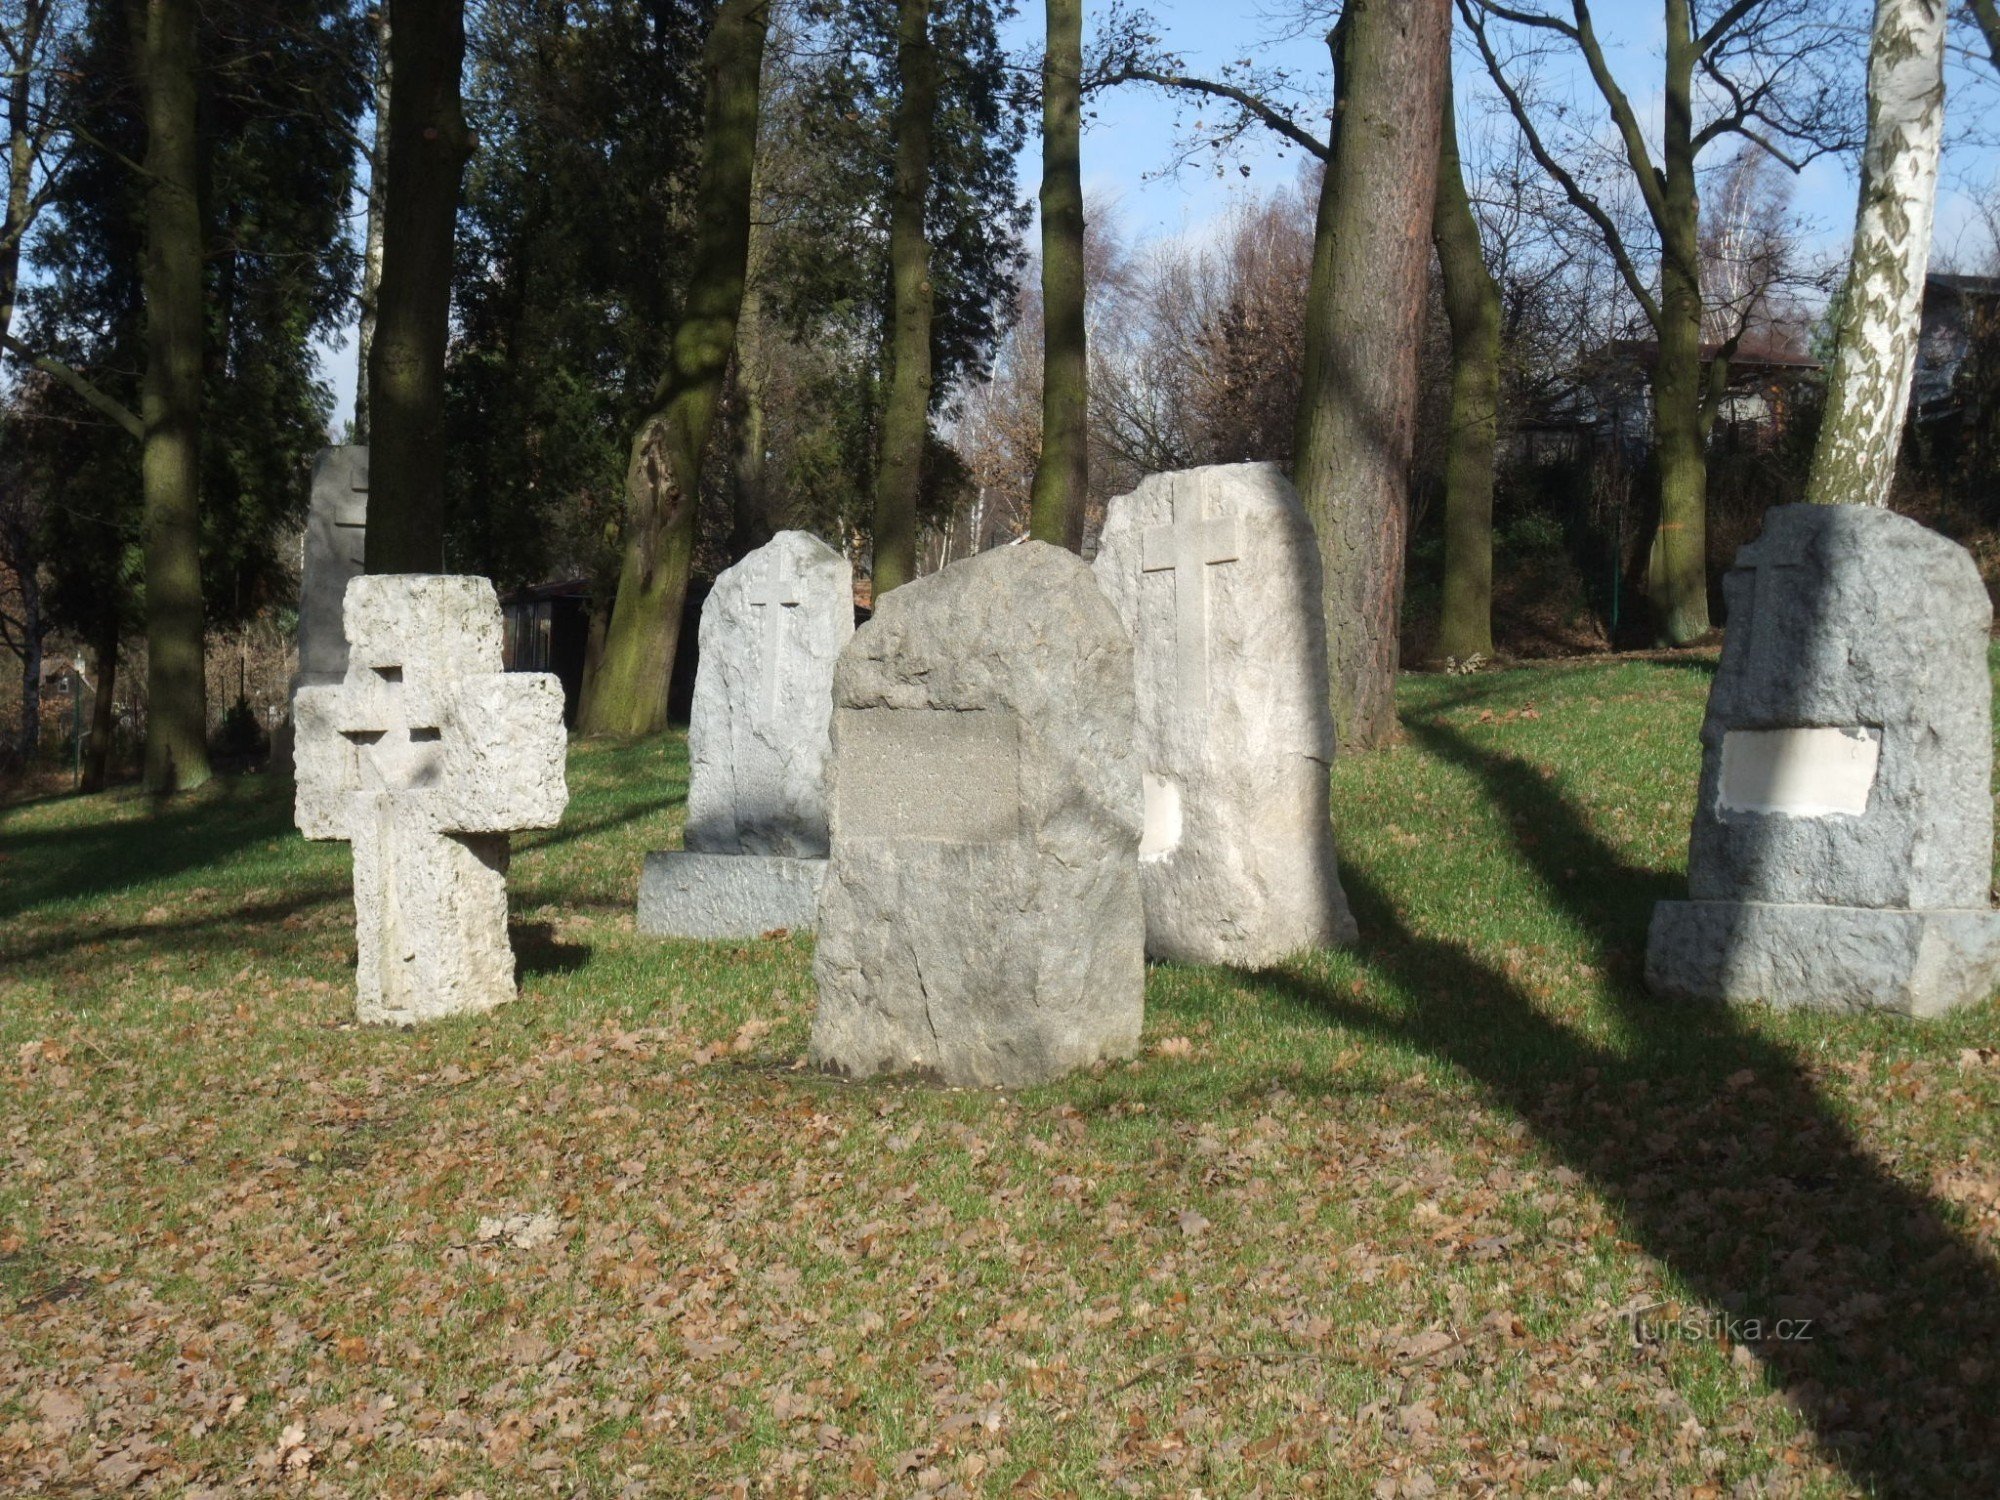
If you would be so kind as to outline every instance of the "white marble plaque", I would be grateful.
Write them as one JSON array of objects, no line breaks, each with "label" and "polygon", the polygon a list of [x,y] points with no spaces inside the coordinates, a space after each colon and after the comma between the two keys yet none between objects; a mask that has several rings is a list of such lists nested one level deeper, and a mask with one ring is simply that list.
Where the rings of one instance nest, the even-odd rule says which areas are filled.
[{"label": "white marble plaque", "polygon": [[1801,727],[1797,728],[1728,731],[1723,742],[1718,801],[1721,811],[1813,818],[1865,814],[1880,760],[1881,730],[1856,727]]}]

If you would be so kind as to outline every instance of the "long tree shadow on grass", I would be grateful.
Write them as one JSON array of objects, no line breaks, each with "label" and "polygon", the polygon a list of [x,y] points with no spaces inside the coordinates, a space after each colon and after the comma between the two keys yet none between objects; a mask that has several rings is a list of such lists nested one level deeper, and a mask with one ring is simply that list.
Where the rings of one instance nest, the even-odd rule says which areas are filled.
[{"label": "long tree shadow on grass", "polygon": [[280,793],[273,783],[261,780],[251,783],[220,781],[196,793],[163,803],[146,817],[21,831],[0,824],[0,920],[64,900],[108,896],[224,862],[256,844],[293,835],[289,782]]},{"label": "long tree shadow on grass", "polygon": [[1360,870],[1346,872],[1369,966],[1401,992],[1403,1008],[1379,1007],[1292,973],[1265,973],[1258,981],[1347,1025],[1419,1047],[1470,1073],[1603,1197],[1628,1236],[1675,1270],[1707,1304],[1753,1316],[1815,1319],[1813,1338],[1758,1346],[1768,1379],[1786,1394],[1857,1484],[1879,1494],[2000,1494],[2000,1279],[1993,1264],[1930,1197],[1887,1172],[1863,1147],[1787,1048],[1752,1031],[1730,1010],[1656,1002],[1641,987],[1636,960],[1652,901],[1672,882],[1623,862],[1532,766],[1485,750],[1435,722],[1411,726],[1412,737],[1442,759],[1471,771],[1526,831],[1520,853],[1553,902],[1586,932],[1606,969],[1624,1046],[1603,1046],[1557,1023],[1518,982],[1456,942],[1417,934],[1400,922],[1384,890]]}]

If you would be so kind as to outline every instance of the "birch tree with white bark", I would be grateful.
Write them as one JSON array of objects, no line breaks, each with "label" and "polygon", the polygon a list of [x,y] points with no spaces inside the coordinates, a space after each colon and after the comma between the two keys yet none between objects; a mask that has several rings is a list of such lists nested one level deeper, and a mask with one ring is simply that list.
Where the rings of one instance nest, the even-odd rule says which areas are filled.
[{"label": "birch tree with white bark", "polygon": [[1841,303],[1827,405],[1810,472],[1807,498],[1815,503],[1884,505],[1893,479],[1917,352],[1923,290],[1932,236],[1944,119],[1945,0],[1876,0],[1868,70],[1868,122],[1849,275]]}]

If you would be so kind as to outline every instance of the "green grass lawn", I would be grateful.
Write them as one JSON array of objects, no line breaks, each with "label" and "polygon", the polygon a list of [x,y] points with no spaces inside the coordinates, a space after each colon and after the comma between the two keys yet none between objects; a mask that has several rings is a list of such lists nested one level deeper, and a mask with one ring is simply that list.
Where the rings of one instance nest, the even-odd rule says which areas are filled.
[{"label": "green grass lawn", "polygon": [[[641,853],[680,843],[685,742],[575,748],[565,826],[518,840],[512,887],[523,998],[494,1016],[401,1033],[353,1026],[348,850],[296,838],[286,782],[239,778],[156,810],[135,795],[41,801],[0,812],[0,1491],[359,1494],[1661,1495],[2000,1494],[2000,1064],[1991,1005],[1936,1023],[1724,1012],[1654,1003],[1639,983],[1650,904],[1679,890],[1709,664],[1693,659],[1558,667],[1404,683],[1405,746],[1337,766],[1335,807],[1361,946],[1259,974],[1153,968],[1142,1057],[1044,1088],[996,1093],[839,1082],[801,1068],[813,1000],[807,939],[712,945],[640,941],[631,920]],[[1738,1343],[1722,1316],[1811,1320],[1810,1339]]]}]

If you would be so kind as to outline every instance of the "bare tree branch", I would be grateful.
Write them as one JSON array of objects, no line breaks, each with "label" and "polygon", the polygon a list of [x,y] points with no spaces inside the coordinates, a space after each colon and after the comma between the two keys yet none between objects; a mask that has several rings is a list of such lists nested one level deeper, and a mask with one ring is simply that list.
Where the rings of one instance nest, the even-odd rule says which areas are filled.
[{"label": "bare tree branch", "polygon": [[1534,121],[1532,111],[1495,52],[1479,11],[1486,9],[1481,0],[1458,0],[1460,13],[1474,39],[1489,74],[1514,119],[1535,161],[1561,188],[1568,202],[1597,226],[1623,282],[1656,329],[1662,316],[1658,298],[1642,279],[1635,260],[1613,218],[1549,149]]},{"label": "bare tree branch", "polygon": [[1135,64],[1128,64],[1115,72],[1105,75],[1101,81],[1107,86],[1128,82],[1144,82],[1168,89],[1219,98],[1235,104],[1277,134],[1323,161],[1329,158],[1329,146],[1305,130],[1284,113],[1249,91],[1230,84],[1183,75],[1163,72]]},{"label": "bare tree branch", "polygon": [[71,366],[54,356],[38,353],[10,334],[0,335],[0,345],[24,362],[61,383],[102,414],[109,418],[135,440],[143,440],[145,432],[144,422],[127,407],[103,391]]}]

